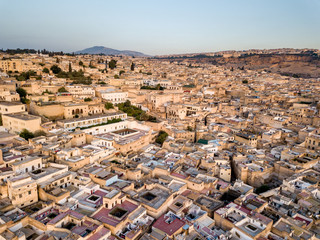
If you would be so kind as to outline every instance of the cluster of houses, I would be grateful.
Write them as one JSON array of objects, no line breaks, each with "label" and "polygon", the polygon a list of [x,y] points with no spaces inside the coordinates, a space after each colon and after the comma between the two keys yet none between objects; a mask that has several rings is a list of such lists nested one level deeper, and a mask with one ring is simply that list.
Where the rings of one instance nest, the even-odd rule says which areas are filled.
[{"label": "cluster of houses", "polygon": [[[117,239],[134,240],[162,240],[166,239],[185,240],[241,239],[248,240],[304,240],[320,239],[320,101],[320,79],[310,78],[305,79],[288,77],[262,70],[231,69],[206,63],[195,63],[185,59],[180,61],[119,56],[77,55],[50,56],[42,54],[25,54],[7,55],[1,52],[0,72],[0,239],[17,240],[113,240]],[[73,71],[79,73],[87,82],[71,77]],[[26,80],[17,77],[29,71],[34,72]],[[52,66],[58,67],[61,71],[69,74],[57,75]],[[116,68],[107,64],[112,60],[116,60]]]}]

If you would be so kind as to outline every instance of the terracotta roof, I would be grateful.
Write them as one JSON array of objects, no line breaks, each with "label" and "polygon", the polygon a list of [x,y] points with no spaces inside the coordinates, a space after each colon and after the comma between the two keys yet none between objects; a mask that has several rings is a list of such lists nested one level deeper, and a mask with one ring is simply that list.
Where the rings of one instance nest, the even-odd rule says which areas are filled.
[{"label": "terracotta roof", "polygon": [[167,223],[166,221],[169,217],[162,215],[153,225],[153,227],[158,229],[164,232],[170,236],[171,236],[174,234],[186,224],[185,222],[177,218],[174,218],[174,220],[170,222],[172,223]]},{"label": "terracotta roof", "polygon": [[102,238],[103,236],[107,235],[110,231],[110,230],[104,227],[102,228],[97,232],[87,239],[90,240],[98,240]]}]

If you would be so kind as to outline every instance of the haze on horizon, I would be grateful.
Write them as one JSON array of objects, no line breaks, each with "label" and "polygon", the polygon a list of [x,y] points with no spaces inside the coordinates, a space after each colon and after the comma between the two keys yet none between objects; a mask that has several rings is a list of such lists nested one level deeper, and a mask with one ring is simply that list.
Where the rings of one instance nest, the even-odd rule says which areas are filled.
[{"label": "haze on horizon", "polygon": [[128,0],[116,1],[95,0],[91,1],[73,0],[64,1],[60,0],[50,1],[31,0],[27,1],[20,0],[12,1],[0,0],[0,48],[23,48],[46,49],[56,51],[72,52],[95,46],[103,46],[116,49],[138,51],[152,55],[204,52],[211,52],[223,50],[261,49],[278,48],[320,48],[320,0],[263,0],[259,1],[253,0],[206,0],[193,1],[189,0],[133,1]]}]

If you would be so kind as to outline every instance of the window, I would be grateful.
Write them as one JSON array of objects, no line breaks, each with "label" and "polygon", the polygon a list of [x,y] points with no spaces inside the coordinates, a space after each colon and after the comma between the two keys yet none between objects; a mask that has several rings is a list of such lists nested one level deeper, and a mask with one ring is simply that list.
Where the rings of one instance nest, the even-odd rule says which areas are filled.
[{"label": "window", "polygon": [[28,191],[28,194],[31,195],[31,191]]}]

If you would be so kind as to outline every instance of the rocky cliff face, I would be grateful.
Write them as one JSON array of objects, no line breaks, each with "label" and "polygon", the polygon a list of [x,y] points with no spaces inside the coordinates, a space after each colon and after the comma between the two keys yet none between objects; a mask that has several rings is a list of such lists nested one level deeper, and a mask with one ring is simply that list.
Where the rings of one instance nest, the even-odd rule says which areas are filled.
[{"label": "rocky cliff face", "polygon": [[276,55],[262,54],[260,55],[250,55],[241,57],[233,58],[225,58],[221,57],[218,61],[219,63],[219,61],[232,64],[242,64],[244,63],[248,65],[256,66],[260,66],[265,65],[267,66],[275,64],[282,64],[291,62],[292,63],[296,62],[301,63],[301,62],[313,64],[318,64],[320,67],[320,60],[318,57],[309,55],[296,55],[290,54]]},{"label": "rocky cliff face", "polygon": [[259,69],[278,73],[290,76],[307,78],[314,77],[320,77],[320,57],[313,53],[306,53],[302,54],[261,54],[243,55],[239,57],[208,56],[204,54],[185,57],[184,56],[180,56],[173,58],[171,57],[167,59],[174,59],[175,61],[186,60],[196,63],[211,63],[215,65],[224,66],[230,68],[239,68],[259,70]]}]

